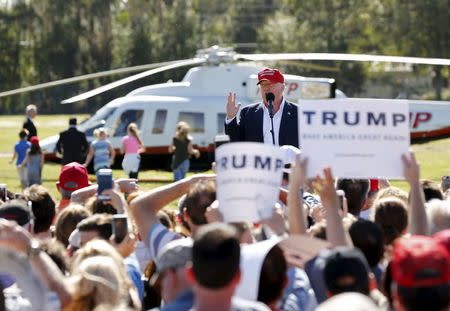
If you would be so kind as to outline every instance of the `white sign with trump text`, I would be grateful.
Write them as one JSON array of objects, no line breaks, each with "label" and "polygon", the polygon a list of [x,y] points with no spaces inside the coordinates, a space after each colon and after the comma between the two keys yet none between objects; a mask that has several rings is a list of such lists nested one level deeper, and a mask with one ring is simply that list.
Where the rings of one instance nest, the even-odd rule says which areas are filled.
[{"label": "white sign with trump text", "polygon": [[235,222],[239,221],[256,222],[271,216],[274,211],[274,205],[278,198],[283,169],[283,158],[279,147],[260,143],[250,142],[239,142],[221,145],[217,149],[215,155],[217,178],[217,198],[219,201],[219,208],[226,222]]},{"label": "white sign with trump text", "polygon": [[308,157],[308,176],[313,177],[321,173],[323,168],[328,166],[332,167],[334,175],[343,178],[401,178],[403,174],[401,155],[407,153],[410,145],[409,118],[408,102],[399,100],[367,99],[350,99],[302,100],[299,103],[299,134],[300,145],[304,156]]}]

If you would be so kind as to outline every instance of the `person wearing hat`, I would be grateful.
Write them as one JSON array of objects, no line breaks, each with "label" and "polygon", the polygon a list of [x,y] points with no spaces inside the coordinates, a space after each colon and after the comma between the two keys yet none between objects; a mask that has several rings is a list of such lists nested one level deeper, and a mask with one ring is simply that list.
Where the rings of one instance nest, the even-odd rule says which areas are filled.
[{"label": "person wearing hat", "polygon": [[450,254],[447,249],[438,239],[424,236],[411,236],[413,237],[403,239],[395,244],[394,249],[394,256],[391,263],[393,284],[393,297],[395,310],[413,311],[417,310],[438,311],[450,309]]},{"label": "person wearing hat", "polygon": [[[284,98],[283,94],[285,87],[283,74],[278,69],[264,69],[258,73],[258,83],[263,102],[253,104],[242,108],[238,115],[241,104],[236,102],[236,93],[229,93],[226,107],[227,115],[225,122],[225,133],[230,136],[230,141],[247,141],[258,142],[277,145],[277,146],[288,145],[299,147],[298,130],[298,106],[289,102]],[[269,104],[272,98],[273,104],[273,112]]]},{"label": "person wearing hat", "polygon": [[153,286],[159,281],[161,288],[161,296],[164,302],[164,306],[159,310],[164,311],[175,310],[179,311],[188,310],[192,308],[194,301],[194,296],[191,285],[188,280],[186,275],[185,268],[192,259],[192,250],[193,240],[189,238],[185,238],[170,242],[162,248],[156,259],[156,272],[149,281]]},{"label": "person wearing hat", "polygon": [[56,146],[57,152],[63,155],[62,160],[63,165],[73,162],[83,163],[86,152],[88,151],[89,145],[87,141],[85,133],[77,130],[77,119],[72,117],[69,121],[69,129],[61,132],[58,140]]},{"label": "person wearing hat", "polygon": [[40,146],[38,136],[32,136],[29,141],[31,145],[30,149],[28,149],[26,157],[23,162],[18,166],[22,168],[26,165],[27,167],[28,182],[28,186],[35,184],[42,184],[41,174],[44,163],[44,154]]},{"label": "person wearing hat", "polygon": [[60,173],[59,180],[56,184],[57,189],[61,194],[61,200],[58,204],[57,209],[58,212],[70,204],[70,199],[73,192],[79,189],[89,186],[89,182],[87,169],[81,164],[76,162],[72,162],[63,166]]},{"label": "person wearing hat", "polygon": [[33,232],[33,217],[31,209],[24,200],[12,200],[0,205],[0,218],[7,219],[5,220],[13,221],[31,233]]}]

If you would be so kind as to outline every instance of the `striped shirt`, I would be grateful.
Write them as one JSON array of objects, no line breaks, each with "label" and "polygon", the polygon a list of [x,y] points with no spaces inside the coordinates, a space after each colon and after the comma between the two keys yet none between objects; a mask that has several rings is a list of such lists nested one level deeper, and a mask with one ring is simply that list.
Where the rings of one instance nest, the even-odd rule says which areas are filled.
[{"label": "striped shirt", "polygon": [[179,239],[184,237],[174,232],[168,230],[165,226],[160,223],[155,223],[150,229],[148,235],[147,244],[150,251],[150,259],[155,260],[160,250],[168,243],[174,240]]},{"label": "striped shirt", "polygon": [[94,151],[94,171],[96,171],[102,168],[110,168],[110,161],[109,159],[110,155],[109,148],[111,144],[108,140],[97,140],[92,143],[92,144]]}]

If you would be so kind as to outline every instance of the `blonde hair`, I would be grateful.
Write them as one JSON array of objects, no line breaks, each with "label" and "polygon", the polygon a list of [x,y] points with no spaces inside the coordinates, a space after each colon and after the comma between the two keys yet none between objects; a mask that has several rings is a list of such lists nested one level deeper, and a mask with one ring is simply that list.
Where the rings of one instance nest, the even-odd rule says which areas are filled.
[{"label": "blonde hair", "polygon": [[115,268],[118,272],[120,276],[120,282],[124,289],[123,295],[127,295],[122,298],[124,299],[128,299],[127,302],[129,301],[136,305],[139,301],[137,290],[131,281],[126,270],[123,258],[113,246],[106,241],[101,239],[95,239],[90,241],[76,252],[73,258],[71,265],[70,271],[74,273],[79,265],[86,259],[91,257],[100,256],[105,256],[111,258],[115,264]]},{"label": "blonde hair", "polygon": [[390,186],[389,187],[381,189],[377,194],[373,202],[373,206],[374,205],[379,201],[386,198],[391,198],[393,197],[398,199],[405,203],[407,206],[408,204],[408,193],[398,187]]},{"label": "blonde hair", "polygon": [[107,256],[95,256],[84,259],[76,268],[71,279],[73,300],[71,304],[63,310],[67,311],[74,310],[80,311],[91,310],[97,306],[104,303],[116,305],[122,301],[125,296],[125,290],[121,285],[121,276],[114,259]]},{"label": "blonde hair", "polygon": [[189,124],[183,121],[181,121],[177,123],[176,135],[175,133],[176,138],[183,140],[184,139],[192,139],[190,135],[188,134],[190,130],[190,128]]},{"label": "blonde hair", "polygon": [[133,135],[138,141],[141,146],[143,145],[142,141],[139,135],[139,131],[138,127],[136,123],[130,123],[127,127],[127,131]]},{"label": "blonde hair", "polygon": [[98,139],[102,133],[103,134],[107,135],[107,129],[102,127],[98,128],[94,130],[94,134]]}]

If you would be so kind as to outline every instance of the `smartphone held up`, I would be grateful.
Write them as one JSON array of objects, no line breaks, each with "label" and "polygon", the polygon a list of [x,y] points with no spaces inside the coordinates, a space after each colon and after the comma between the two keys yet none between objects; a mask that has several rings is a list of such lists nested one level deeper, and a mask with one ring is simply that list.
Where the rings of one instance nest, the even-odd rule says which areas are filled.
[{"label": "smartphone held up", "polygon": [[105,201],[111,200],[110,196],[104,195],[102,195],[103,191],[108,190],[113,188],[113,184],[112,171],[111,169],[100,169],[96,174],[97,178],[98,188],[97,192],[99,201],[100,200]]}]

